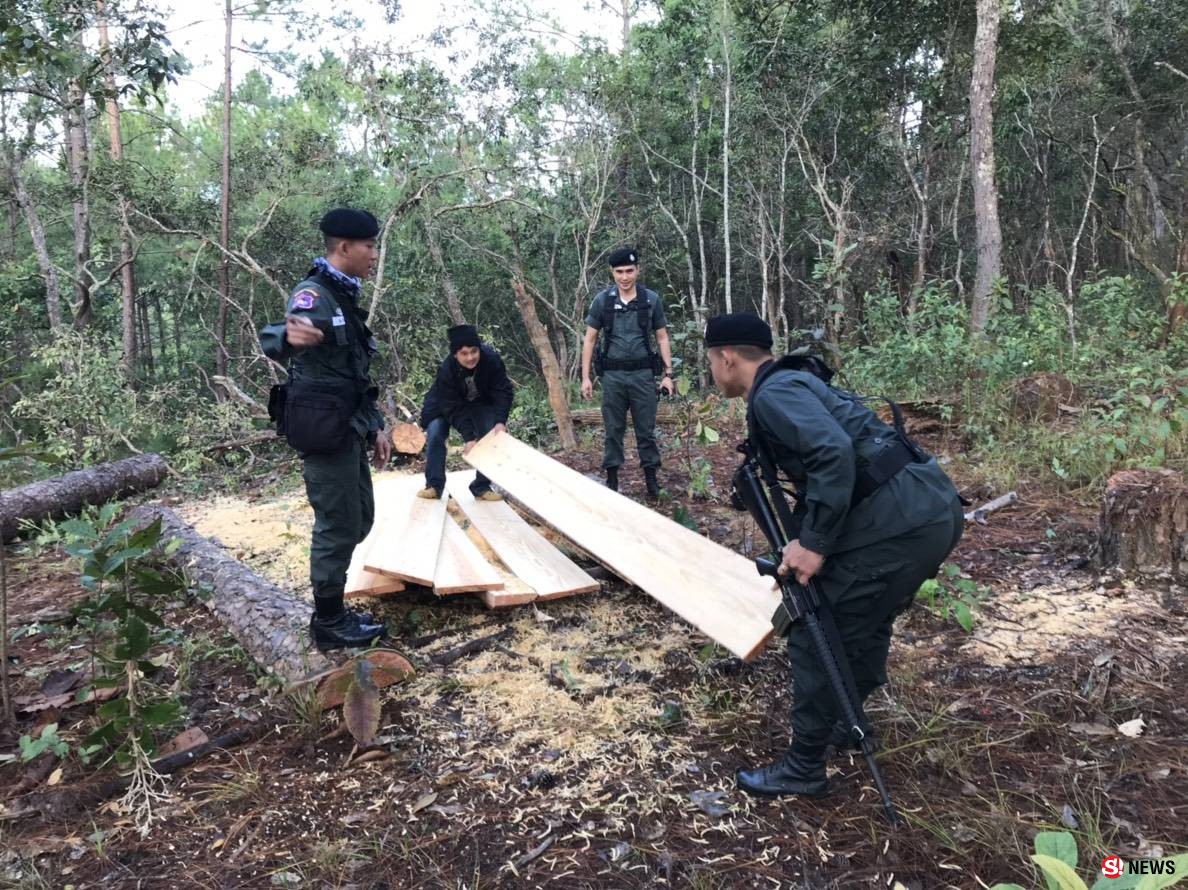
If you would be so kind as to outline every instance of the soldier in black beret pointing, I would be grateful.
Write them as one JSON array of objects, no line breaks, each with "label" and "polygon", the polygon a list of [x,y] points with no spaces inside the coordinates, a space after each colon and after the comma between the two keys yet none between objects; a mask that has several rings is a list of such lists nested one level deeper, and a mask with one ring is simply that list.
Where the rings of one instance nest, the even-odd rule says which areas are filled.
[{"label": "soldier in black beret pointing", "polygon": [[310,626],[311,639],[320,650],[366,645],[386,632],[384,626],[344,607],[345,580],[354,547],[369,533],[374,517],[374,500],[367,453],[371,450],[375,467],[385,467],[392,451],[376,401],[378,392],[369,375],[370,361],[377,348],[358,302],[362,280],[370,275],[378,258],[376,240],[379,230],[376,218],[365,210],[339,208],[326,213],[320,224],[326,250],[289,296],[285,321],[263,327],[259,338],[264,354],[290,368],[288,382],[270,397],[270,410],[281,432],[301,455],[307,495],[316,516],[311,543],[310,574],[315,607]]}]

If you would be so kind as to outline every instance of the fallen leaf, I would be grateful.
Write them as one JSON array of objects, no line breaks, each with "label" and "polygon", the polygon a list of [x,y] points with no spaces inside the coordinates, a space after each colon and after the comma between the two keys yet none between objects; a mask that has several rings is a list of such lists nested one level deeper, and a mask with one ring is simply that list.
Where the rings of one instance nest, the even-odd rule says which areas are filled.
[{"label": "fallen leaf", "polygon": [[46,784],[52,786],[57,785],[61,782],[63,774],[63,768],[59,767],[54,769],[48,778]]},{"label": "fallen leaf", "polygon": [[72,693],[67,692],[50,697],[37,694],[13,697],[13,703],[18,713],[31,714],[54,708],[61,708],[69,704],[74,698]]},{"label": "fallen leaf", "polygon": [[375,750],[365,751],[357,757],[351,762],[351,766],[388,759],[391,755],[387,751],[376,749]]},{"label": "fallen leaf", "polygon": [[379,691],[372,679],[372,672],[370,662],[360,659],[355,665],[354,675],[345,695],[343,705],[343,715],[344,721],[358,746],[362,748],[371,745],[379,728],[380,712]]},{"label": "fallen leaf", "polygon": [[1112,735],[1114,730],[1107,726],[1095,723],[1073,723],[1068,727],[1072,732],[1090,735]]},{"label": "fallen leaf", "polygon": [[431,792],[421,796],[412,807],[410,813],[414,814],[428,807],[436,801],[438,796],[437,792]]},{"label": "fallen leaf", "polygon": [[85,682],[85,677],[81,673],[71,670],[54,669],[47,675],[42,685],[41,692],[46,698],[52,698],[74,690]]},{"label": "fallen leaf", "polygon": [[1140,715],[1140,717],[1124,722],[1118,726],[1118,732],[1129,738],[1138,738],[1142,733],[1145,727],[1145,723]]},{"label": "fallen leaf", "polygon": [[1079,824],[1070,805],[1066,804],[1062,807],[1061,824],[1070,830],[1074,831],[1079,828]]},{"label": "fallen leaf", "polygon": [[184,752],[210,741],[207,735],[201,728],[191,727],[164,744],[159,750],[158,755],[163,757]]},{"label": "fallen leaf", "polygon": [[720,791],[696,791],[688,793],[688,799],[706,814],[716,817],[727,815],[730,811],[724,800],[726,792]]}]

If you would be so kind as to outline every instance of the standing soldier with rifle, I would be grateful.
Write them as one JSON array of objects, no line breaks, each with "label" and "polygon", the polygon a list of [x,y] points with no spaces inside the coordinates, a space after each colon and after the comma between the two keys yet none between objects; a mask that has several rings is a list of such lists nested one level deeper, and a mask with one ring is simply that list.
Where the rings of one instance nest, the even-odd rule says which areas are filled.
[{"label": "standing soldier with rifle", "polygon": [[[911,604],[920,585],[935,574],[961,537],[964,515],[957,490],[938,464],[907,437],[895,405],[896,426],[887,425],[857,397],[828,386],[831,371],[813,358],[792,356],[773,361],[771,328],[754,314],[716,316],[707,323],[705,343],[714,383],[725,396],[747,398],[748,458],[736,477],[735,490],[778,552],[768,568],[779,575],[785,603],[773,618],[779,633],[787,633],[793,685],[792,744],[774,764],[737,773],[738,786],[752,794],[823,796],[827,791],[826,748],[858,747],[873,767],[876,746],[860,704],[886,680],[886,666],[894,619]],[[789,508],[777,474],[780,470],[796,490],[795,508]],[[875,771],[889,816],[895,816]]]}]

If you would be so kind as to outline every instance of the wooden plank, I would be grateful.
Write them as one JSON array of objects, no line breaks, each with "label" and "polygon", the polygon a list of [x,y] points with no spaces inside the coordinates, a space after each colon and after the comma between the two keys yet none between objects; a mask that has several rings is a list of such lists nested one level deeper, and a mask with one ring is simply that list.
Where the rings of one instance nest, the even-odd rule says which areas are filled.
[{"label": "wooden plank", "polygon": [[369,571],[364,567],[365,555],[376,540],[381,518],[385,518],[392,510],[388,493],[396,479],[389,481],[385,476],[376,481],[375,496],[375,510],[376,520],[367,538],[355,548],[347,575],[345,590],[345,597],[376,597],[405,590],[405,584],[398,579],[385,575]]},{"label": "wooden plank", "polygon": [[464,459],[504,488],[543,520],[600,561],[741,658],[748,661],[761,651],[773,632],[771,618],[780,600],[769,579],[759,576],[752,561],[611,490],[531,448],[504,431],[488,433]]},{"label": "wooden plank", "polygon": [[377,482],[375,486],[377,503],[382,499],[385,503],[384,514],[377,515],[372,544],[364,554],[364,569],[432,588],[446,515],[445,499],[420,499],[415,494],[424,486],[421,476],[403,476]]},{"label": "wooden plank", "polygon": [[467,487],[474,478],[474,473],[455,473],[447,475],[447,489],[464,513],[501,561],[543,600],[555,599],[599,590],[599,583],[575,564],[529,524],[504,501],[491,502],[475,500]]},{"label": "wooden plank", "polygon": [[488,609],[496,610],[518,606],[530,603],[540,598],[534,591],[523,591],[519,592],[500,590],[498,591],[483,591],[478,594]]},{"label": "wooden plank", "polygon": [[451,518],[447,517],[444,522],[444,528],[437,560],[433,587],[437,595],[447,595],[466,592],[503,590],[504,582],[498,571],[486,560],[459,525]]}]

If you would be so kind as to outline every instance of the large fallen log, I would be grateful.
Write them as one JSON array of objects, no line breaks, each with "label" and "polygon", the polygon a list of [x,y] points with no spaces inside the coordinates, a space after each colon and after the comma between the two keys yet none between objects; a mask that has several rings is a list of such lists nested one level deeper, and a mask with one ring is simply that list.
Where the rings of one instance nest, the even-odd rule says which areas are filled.
[{"label": "large fallen log", "polygon": [[146,504],[132,511],[131,516],[138,525],[146,525],[161,517],[164,540],[175,538],[182,542],[171,558],[195,580],[209,587],[212,594],[204,601],[252,658],[264,667],[291,682],[331,667],[331,662],[308,644],[308,627],[311,605],[277,587],[228,554],[221,546],[202,536],[167,507]]},{"label": "large fallen log", "polygon": [[17,536],[21,519],[37,522],[77,513],[86,505],[100,504],[159,485],[168,473],[168,465],[158,454],[145,454],[115,462],[103,464],[0,492],[0,536],[6,542]]},{"label": "large fallen log", "polygon": [[[574,423],[585,425],[601,425],[603,421],[600,407],[571,409],[570,416]],[[663,424],[672,424],[680,421],[680,413],[674,405],[662,403],[657,407],[657,422]]]},{"label": "large fallen log", "polygon": [[1169,574],[1178,581],[1188,580],[1188,483],[1181,473],[1171,470],[1128,470],[1114,474],[1108,481],[1100,522],[1099,557],[1104,566],[1120,566],[1127,573],[1150,574]]}]

